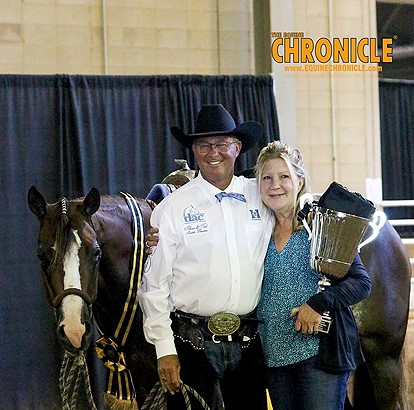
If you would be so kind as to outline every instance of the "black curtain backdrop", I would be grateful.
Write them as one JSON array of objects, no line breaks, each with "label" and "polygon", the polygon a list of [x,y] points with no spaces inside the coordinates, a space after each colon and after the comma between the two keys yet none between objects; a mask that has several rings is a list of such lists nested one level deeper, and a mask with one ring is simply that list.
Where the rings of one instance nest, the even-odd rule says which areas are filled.
[{"label": "black curtain backdrop", "polygon": [[[403,200],[414,199],[414,81],[381,79],[379,84],[380,104],[381,148],[382,174],[383,200]],[[414,207],[387,207],[385,211],[389,219],[414,219]],[[413,226],[395,227],[402,237],[414,237],[414,231]]]},{"label": "black curtain backdrop", "polygon": [[[58,382],[62,353],[55,337],[54,313],[45,298],[36,251],[38,223],[27,204],[27,193],[30,185],[36,185],[48,202],[54,202],[65,196],[71,198],[85,195],[93,185],[103,194],[117,194],[121,189],[144,198],[151,187],[177,168],[174,158],[186,158],[191,168],[196,167],[191,152],[183,147],[170,135],[169,125],[176,125],[192,133],[196,115],[203,104],[221,103],[231,112],[237,123],[255,119],[264,125],[264,133],[260,146],[239,157],[236,172],[253,166],[259,149],[271,140],[280,139],[271,76],[68,76],[64,75],[48,76],[0,75],[0,224],[1,230],[0,267],[0,393],[2,410],[31,409],[61,409]],[[90,357],[93,365],[91,370],[95,393],[98,403],[101,396],[103,365]]]}]

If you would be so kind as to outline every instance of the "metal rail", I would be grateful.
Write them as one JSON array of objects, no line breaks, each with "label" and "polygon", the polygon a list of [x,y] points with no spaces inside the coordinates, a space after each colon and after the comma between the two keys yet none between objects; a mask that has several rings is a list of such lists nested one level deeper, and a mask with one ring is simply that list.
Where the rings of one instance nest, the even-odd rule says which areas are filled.
[{"label": "metal rail", "polygon": [[[376,204],[380,207],[405,207],[414,206],[414,200],[383,200]],[[389,223],[394,226],[414,226],[414,219],[389,219]],[[414,238],[402,238],[402,243],[406,246],[414,245]],[[409,258],[411,265],[414,265],[414,258]],[[414,283],[414,275],[411,279],[411,282]]]}]

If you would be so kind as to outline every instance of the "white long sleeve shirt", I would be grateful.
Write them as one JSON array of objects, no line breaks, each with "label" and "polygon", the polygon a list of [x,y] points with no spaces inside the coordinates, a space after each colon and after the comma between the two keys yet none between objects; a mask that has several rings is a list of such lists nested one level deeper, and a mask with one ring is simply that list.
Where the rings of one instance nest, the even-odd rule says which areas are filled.
[{"label": "white long sleeve shirt", "polygon": [[214,197],[220,190],[202,178],[202,174],[174,192],[162,201],[154,210],[151,217],[151,225],[159,228],[160,241],[153,254],[148,258],[139,295],[139,299],[144,316],[144,332],[147,340],[155,345],[158,358],[170,354],[176,354],[173,335],[171,328],[170,312],[178,310],[203,316],[210,316],[222,310],[242,315],[253,311],[258,303],[263,275],[263,263],[273,226],[273,215],[261,202],[256,180],[242,177],[234,177],[230,185],[224,192],[236,192],[245,195],[246,202],[226,197],[220,202]]}]

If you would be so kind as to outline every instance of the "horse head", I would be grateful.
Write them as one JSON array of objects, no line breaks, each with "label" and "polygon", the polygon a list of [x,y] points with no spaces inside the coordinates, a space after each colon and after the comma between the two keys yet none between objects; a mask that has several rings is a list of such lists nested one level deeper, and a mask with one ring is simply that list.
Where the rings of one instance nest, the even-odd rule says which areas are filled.
[{"label": "horse head", "polygon": [[93,330],[92,323],[92,303],[96,300],[98,281],[98,268],[101,257],[101,251],[91,217],[98,209],[100,205],[100,193],[93,187],[85,198],[68,201],[65,197],[60,201],[50,205],[33,185],[28,192],[28,201],[30,209],[37,217],[40,223],[37,247],[37,255],[42,266],[43,276],[48,298],[56,313],[57,323],[57,334],[66,350],[74,352],[87,349],[90,343]]}]

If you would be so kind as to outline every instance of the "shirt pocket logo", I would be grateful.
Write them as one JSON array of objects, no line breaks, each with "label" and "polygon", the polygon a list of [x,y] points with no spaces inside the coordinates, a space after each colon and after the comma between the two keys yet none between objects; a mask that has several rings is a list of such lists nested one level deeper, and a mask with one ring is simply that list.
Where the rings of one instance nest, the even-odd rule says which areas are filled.
[{"label": "shirt pocket logo", "polygon": [[183,218],[185,226],[184,227],[185,234],[192,234],[206,232],[208,231],[208,224],[205,218],[205,212],[199,211],[194,205],[189,205],[184,209],[183,214]]},{"label": "shirt pocket logo", "polygon": [[251,217],[252,221],[259,220],[261,220],[261,216],[259,212],[259,209],[249,209],[249,210]]}]

